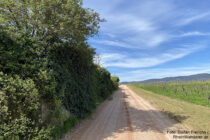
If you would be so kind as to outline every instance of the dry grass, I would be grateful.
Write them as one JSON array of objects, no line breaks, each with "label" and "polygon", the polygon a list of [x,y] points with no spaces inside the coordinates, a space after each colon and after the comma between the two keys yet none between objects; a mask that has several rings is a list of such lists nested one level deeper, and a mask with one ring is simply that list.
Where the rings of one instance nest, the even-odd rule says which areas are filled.
[{"label": "dry grass", "polygon": [[[210,108],[190,103],[176,99],[171,98],[166,96],[164,96],[147,91],[137,87],[134,85],[128,85],[133,91],[149,102],[155,107],[160,110],[164,112],[170,117],[181,123],[183,125],[187,126],[192,129],[195,130],[206,130],[210,131]],[[183,116],[184,117],[179,117],[179,116]]]}]

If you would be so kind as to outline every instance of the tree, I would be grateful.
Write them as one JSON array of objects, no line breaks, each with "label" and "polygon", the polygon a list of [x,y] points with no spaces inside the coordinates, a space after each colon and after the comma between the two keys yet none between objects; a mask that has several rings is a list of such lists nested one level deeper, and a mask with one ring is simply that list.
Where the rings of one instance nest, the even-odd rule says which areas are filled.
[{"label": "tree", "polygon": [[0,21],[1,25],[14,33],[25,33],[31,36],[41,38],[49,36],[52,38],[58,38],[67,41],[75,42],[79,43],[85,40],[89,37],[96,34],[99,28],[99,22],[104,21],[99,18],[99,15],[91,9],[86,9],[82,7],[82,0],[1,0],[0,5]]}]

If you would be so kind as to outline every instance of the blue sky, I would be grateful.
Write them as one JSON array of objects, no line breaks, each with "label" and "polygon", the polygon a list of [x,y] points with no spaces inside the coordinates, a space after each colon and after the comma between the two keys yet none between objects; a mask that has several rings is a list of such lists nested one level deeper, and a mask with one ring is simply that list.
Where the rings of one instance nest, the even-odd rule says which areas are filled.
[{"label": "blue sky", "polygon": [[209,73],[210,71],[210,0],[109,0],[83,0],[84,6],[93,9],[100,14],[101,18],[106,19],[106,22],[100,24],[101,26],[99,34],[88,41],[96,50],[97,54],[100,55],[101,61],[100,60],[101,65],[108,69],[113,75],[119,76],[121,81],[135,81],[172,76],[188,75],[200,73]]}]

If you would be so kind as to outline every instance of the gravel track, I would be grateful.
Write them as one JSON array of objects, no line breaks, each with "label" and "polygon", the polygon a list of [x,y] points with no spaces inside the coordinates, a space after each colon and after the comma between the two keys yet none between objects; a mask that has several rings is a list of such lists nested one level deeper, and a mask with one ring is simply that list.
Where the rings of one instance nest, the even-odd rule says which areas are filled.
[{"label": "gravel track", "polygon": [[172,135],[167,134],[167,130],[176,130],[182,128],[175,121],[169,118],[164,114],[160,111],[156,109],[146,101],[131,90],[125,85],[121,85],[118,90],[114,93],[113,98],[102,103],[92,115],[86,119],[80,122],[78,126],[77,126],[66,135],[62,140],[165,140],[172,139]]}]

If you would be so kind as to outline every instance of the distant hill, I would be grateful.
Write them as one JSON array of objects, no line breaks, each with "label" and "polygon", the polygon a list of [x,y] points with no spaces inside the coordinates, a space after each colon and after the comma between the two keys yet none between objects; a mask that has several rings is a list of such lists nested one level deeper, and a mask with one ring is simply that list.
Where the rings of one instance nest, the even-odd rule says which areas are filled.
[{"label": "distant hill", "polygon": [[124,82],[122,82],[122,84],[135,83],[153,83],[162,82],[166,82],[181,81],[205,81],[210,80],[210,74],[206,73],[201,73],[203,74],[199,74],[187,76],[170,77],[168,77],[160,79],[152,79],[141,81]]}]

